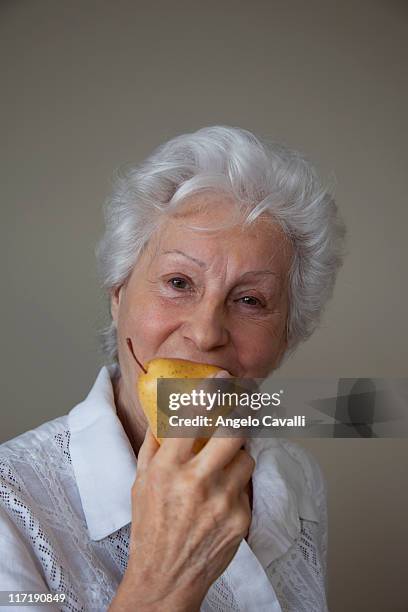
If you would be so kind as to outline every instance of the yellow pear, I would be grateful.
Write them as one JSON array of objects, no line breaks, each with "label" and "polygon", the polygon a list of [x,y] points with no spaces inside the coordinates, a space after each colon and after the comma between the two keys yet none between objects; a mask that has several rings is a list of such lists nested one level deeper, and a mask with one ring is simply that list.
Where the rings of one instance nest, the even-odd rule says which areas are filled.
[{"label": "yellow pear", "polygon": [[[133,350],[132,342],[130,338],[126,338],[126,342],[130,352],[143,373],[139,375],[137,386],[138,397],[153,434],[158,442],[161,443],[163,438],[158,435],[158,431],[167,431],[169,424],[166,416],[162,411],[158,411],[157,392],[157,378],[186,379],[202,379],[214,376],[223,369],[220,367],[208,364],[199,363],[187,360],[171,358],[159,358],[153,359],[146,363],[146,367],[138,360]],[[232,407],[218,406],[212,413],[214,417],[221,415],[225,416],[230,413]],[[198,453],[208,441],[208,438],[198,438],[195,442],[193,448],[193,453]],[[207,433],[212,433],[213,427],[206,428]],[[184,388],[182,392],[187,392],[188,389]],[[190,393],[194,386],[193,382],[190,390]]]},{"label": "yellow pear", "polygon": [[[158,430],[162,431],[167,428],[167,422],[166,415],[158,411],[157,400],[157,378],[203,379],[214,375],[222,369],[212,365],[185,360],[169,358],[159,358],[148,361],[144,367],[146,372],[139,375],[137,386],[139,399],[152,431],[159,443],[164,439],[158,436]],[[208,440],[199,437],[195,442],[193,448],[193,452],[198,453]],[[187,388],[183,391],[187,392]]]}]

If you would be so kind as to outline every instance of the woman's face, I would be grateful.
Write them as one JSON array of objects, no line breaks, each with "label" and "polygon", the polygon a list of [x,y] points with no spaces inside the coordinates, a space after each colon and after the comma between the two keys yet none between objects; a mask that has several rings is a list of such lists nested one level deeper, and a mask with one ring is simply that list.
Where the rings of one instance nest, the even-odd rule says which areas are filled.
[{"label": "woman's face", "polygon": [[233,202],[225,196],[202,194],[190,199],[177,214],[166,221],[152,238],[138,261],[127,283],[117,290],[111,300],[112,316],[117,325],[118,351],[122,382],[129,392],[134,389],[139,372],[126,344],[126,337],[131,338],[135,354],[142,363],[160,357],[185,359],[219,366],[237,377],[264,377],[276,367],[286,347],[286,323],[288,311],[288,274],[292,253],[290,245],[280,228],[266,215],[258,219],[252,227],[244,230],[241,225],[212,234],[198,233],[185,225],[211,226],[229,222],[235,208]]}]

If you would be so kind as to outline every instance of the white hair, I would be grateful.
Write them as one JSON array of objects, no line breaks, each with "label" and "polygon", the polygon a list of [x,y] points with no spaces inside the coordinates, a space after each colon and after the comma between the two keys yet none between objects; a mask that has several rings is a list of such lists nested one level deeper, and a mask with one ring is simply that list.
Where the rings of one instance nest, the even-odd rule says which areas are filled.
[{"label": "white hair", "polygon": [[[287,348],[284,358],[292,353],[298,345],[309,337],[318,325],[325,306],[332,294],[337,273],[343,259],[345,228],[332,195],[321,183],[312,164],[300,153],[275,143],[263,142],[247,130],[224,126],[212,126],[190,133],[178,136],[160,146],[140,165],[127,167],[118,172],[112,195],[105,204],[105,232],[96,248],[97,263],[102,286],[109,296],[128,279],[139,256],[165,214],[171,214],[180,204],[193,195],[206,190],[226,193],[236,202],[240,211],[244,213],[243,224],[250,225],[263,213],[269,213],[280,225],[292,243],[293,255],[289,276],[289,310],[287,322]],[[116,326],[112,320],[101,332],[102,347],[108,362],[118,362]]]}]

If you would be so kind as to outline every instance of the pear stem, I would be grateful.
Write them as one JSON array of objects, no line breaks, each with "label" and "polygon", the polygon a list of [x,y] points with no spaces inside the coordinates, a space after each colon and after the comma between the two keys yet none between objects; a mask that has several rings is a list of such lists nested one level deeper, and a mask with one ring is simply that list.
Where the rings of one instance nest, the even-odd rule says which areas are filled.
[{"label": "pear stem", "polygon": [[141,363],[137,358],[133,350],[133,348],[132,343],[130,338],[126,338],[126,342],[129,349],[134,359],[139,366],[146,375],[147,373],[147,371]]}]

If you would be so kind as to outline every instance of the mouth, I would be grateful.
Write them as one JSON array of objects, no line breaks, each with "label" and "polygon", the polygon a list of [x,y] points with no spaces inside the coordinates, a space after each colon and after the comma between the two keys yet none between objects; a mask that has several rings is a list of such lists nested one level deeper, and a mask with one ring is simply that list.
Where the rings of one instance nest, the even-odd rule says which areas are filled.
[{"label": "mouth", "polygon": [[[181,356],[170,356],[172,357],[164,356],[157,355],[153,358],[158,359],[177,359],[185,361],[196,364],[208,365],[213,366],[226,371],[233,377],[238,378],[239,374],[232,370],[229,366],[225,366],[221,364],[208,362],[209,361],[196,360],[185,358]],[[126,338],[126,343],[129,350],[133,358],[143,372],[146,374],[147,372],[143,364],[139,360],[136,356],[134,352],[132,342],[130,338]]]},{"label": "mouth", "polygon": [[189,362],[197,364],[198,363],[204,365],[210,365],[226,371],[234,377],[238,377],[238,374],[227,366],[217,363],[215,363],[211,361],[195,360],[187,358],[180,356],[165,357],[163,356],[158,356],[155,358],[174,359],[178,359]]}]

